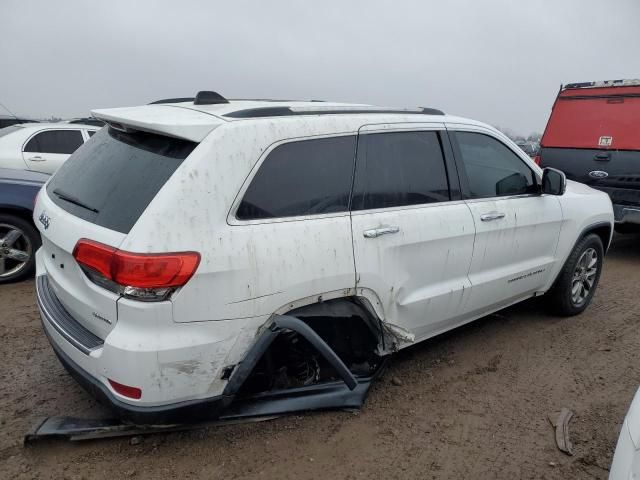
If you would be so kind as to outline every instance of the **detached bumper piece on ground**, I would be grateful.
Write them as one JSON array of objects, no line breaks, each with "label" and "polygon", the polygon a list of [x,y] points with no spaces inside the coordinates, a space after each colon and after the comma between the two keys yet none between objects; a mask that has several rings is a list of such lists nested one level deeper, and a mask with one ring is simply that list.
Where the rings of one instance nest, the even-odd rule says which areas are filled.
[{"label": "detached bumper piece on ground", "polygon": [[[77,367],[71,359],[54,346],[54,350],[65,367],[76,380],[99,399],[108,404],[122,416],[132,421],[124,421],[119,418],[78,418],[66,416],[49,417],[38,422],[25,436],[25,444],[48,438],[65,438],[71,440],[82,440],[188,430],[240,423],[268,420],[286,414],[303,411],[326,409],[348,409],[362,407],[372,382],[381,374],[386,362],[383,358],[369,375],[354,375],[344,363],[319,335],[300,319],[290,316],[275,316],[273,322],[262,334],[231,377],[223,395],[197,402],[189,402],[183,406],[172,405],[170,409],[125,407],[99,382]],[[309,342],[338,375],[340,380],[247,395],[241,393],[241,389],[266,351],[281,334],[294,332]]]}]

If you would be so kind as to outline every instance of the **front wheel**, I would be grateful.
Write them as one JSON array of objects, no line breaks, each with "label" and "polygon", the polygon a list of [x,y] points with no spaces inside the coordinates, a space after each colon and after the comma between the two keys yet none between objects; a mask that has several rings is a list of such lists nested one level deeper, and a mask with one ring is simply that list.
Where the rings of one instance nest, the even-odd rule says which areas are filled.
[{"label": "front wheel", "polygon": [[552,306],[556,313],[563,316],[572,316],[582,313],[591,302],[599,281],[603,264],[604,250],[602,242],[598,235],[590,234],[579,241],[567,260],[559,276],[551,290]]}]

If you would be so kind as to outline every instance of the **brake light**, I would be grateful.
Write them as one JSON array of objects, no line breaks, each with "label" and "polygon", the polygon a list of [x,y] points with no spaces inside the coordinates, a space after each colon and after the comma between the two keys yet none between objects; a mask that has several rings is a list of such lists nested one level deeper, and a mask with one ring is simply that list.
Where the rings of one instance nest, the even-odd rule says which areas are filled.
[{"label": "brake light", "polygon": [[200,254],[196,252],[162,253],[135,253],[123,251],[98,242],[86,239],[80,239],[74,249],[73,256],[90,278],[100,285],[127,296],[147,300],[160,300],[166,298],[173,289],[185,285],[195,272],[200,262]]},{"label": "brake light", "polygon": [[541,158],[539,154],[534,157],[534,161],[539,167],[541,163]]},{"label": "brake light", "polygon": [[142,393],[141,388],[124,385],[114,381],[115,380],[107,379],[112,388],[118,393],[123,396],[134,399],[140,399]]}]

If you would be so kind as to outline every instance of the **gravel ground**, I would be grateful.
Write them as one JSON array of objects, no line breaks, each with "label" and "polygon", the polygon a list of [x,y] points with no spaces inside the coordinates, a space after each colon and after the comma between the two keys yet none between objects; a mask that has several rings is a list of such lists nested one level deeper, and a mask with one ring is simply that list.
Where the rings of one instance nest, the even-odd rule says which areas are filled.
[{"label": "gravel ground", "polygon": [[[75,443],[54,440],[23,448],[22,436],[38,418],[51,415],[91,415],[99,407],[66,373],[54,356],[41,330],[34,300],[34,281],[0,287],[0,478],[229,478],[353,478],[394,478],[567,479],[606,478],[622,420],[640,380],[640,236],[618,237],[605,263],[605,268],[595,300],[583,315],[567,319],[552,317],[544,311],[544,298],[522,304],[401,352],[395,357],[381,380],[373,387],[361,412],[327,412],[285,417],[266,422],[148,436],[133,446],[128,438]],[[557,450],[548,417],[566,406],[576,413],[569,427],[576,454],[570,457]]]}]

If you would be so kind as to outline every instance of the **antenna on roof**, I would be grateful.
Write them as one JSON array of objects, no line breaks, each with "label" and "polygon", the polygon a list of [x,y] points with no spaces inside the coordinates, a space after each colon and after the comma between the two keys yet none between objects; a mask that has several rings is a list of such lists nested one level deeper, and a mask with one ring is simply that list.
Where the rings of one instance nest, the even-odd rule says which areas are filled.
[{"label": "antenna on roof", "polygon": [[194,101],[194,105],[202,105],[221,104],[225,104],[230,102],[225,98],[216,92],[210,91],[201,91],[197,93]]}]

